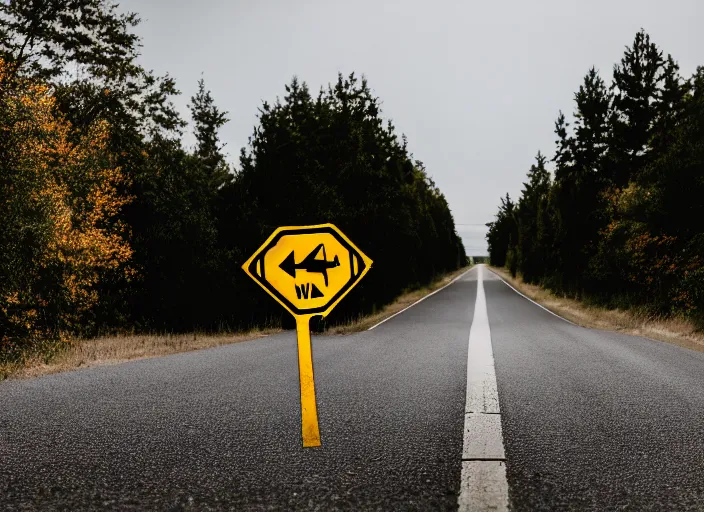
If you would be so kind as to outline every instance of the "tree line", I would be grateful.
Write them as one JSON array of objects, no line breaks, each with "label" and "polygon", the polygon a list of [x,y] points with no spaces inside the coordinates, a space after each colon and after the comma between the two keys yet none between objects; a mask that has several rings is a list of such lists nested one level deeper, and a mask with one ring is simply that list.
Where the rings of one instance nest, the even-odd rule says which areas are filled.
[{"label": "tree line", "polygon": [[[704,68],[700,66],[692,77],[682,78],[677,62],[654,44],[642,29],[614,67],[611,83],[606,83],[594,68],[589,70],[574,97],[574,112],[570,122],[561,111],[555,123],[556,147],[551,162],[539,152],[527,175],[520,197],[514,201],[507,195],[502,199],[494,221],[488,224],[487,240],[492,264],[509,268],[514,277],[519,272],[527,282],[542,284],[555,291],[613,307],[639,307],[653,315],[685,314],[701,323],[704,316]],[[547,169],[552,162],[554,173]]]},{"label": "tree line", "polygon": [[246,277],[240,266],[277,226],[333,222],[374,260],[374,268],[340,305],[329,322],[341,322],[378,309],[407,288],[426,284],[438,275],[466,264],[467,259],[446,201],[423,165],[410,154],[405,136],[399,138],[392,123],[383,121],[379,102],[363,77],[339,75],[336,81],[314,94],[295,77],[285,88],[284,97],[259,107],[259,120],[236,166],[228,163],[218,132],[231,115],[219,109],[202,79],[189,104],[196,145],[188,148],[181,141],[186,124],[172,104],[178,88],[169,76],[157,76],[138,64],[140,41],[133,31],[140,21],[136,13],[123,13],[107,0],[12,1],[0,5],[0,360],[20,359],[33,350],[53,351],[74,337],[118,330],[152,331],[231,330],[267,324],[289,325],[281,308]]}]

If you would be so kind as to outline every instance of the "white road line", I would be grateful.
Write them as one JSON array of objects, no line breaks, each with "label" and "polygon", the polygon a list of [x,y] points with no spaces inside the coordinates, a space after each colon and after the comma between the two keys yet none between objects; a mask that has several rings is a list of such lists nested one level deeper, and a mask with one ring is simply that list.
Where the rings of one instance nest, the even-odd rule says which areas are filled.
[{"label": "white road line", "polygon": [[536,302],[520,292],[506,281],[498,274],[492,271],[492,273],[496,275],[501,281],[518,294],[524,298],[528,300],[537,306],[551,314],[556,317],[574,326],[578,326],[579,325],[555,313],[547,308]]},{"label": "white road line", "polygon": [[397,316],[426,299],[439,292],[451,285],[460,279],[473,269],[474,266],[455,278],[449,283],[427,295],[421,298],[417,301],[398,312],[390,316],[376,324],[368,329],[369,331],[375,329],[375,328]]},{"label": "white road line", "polygon": [[468,343],[467,385],[461,478],[458,502],[460,512],[491,511],[508,511],[508,486],[506,477],[504,448],[491,338],[483,282],[484,265],[480,265],[478,269],[477,286],[474,315]]}]

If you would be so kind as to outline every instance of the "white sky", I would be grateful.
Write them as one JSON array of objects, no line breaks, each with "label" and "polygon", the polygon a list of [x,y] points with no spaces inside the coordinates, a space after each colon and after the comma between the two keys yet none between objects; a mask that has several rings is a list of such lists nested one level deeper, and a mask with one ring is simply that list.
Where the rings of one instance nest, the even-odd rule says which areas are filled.
[{"label": "white sky", "polygon": [[365,74],[374,93],[381,98],[384,117],[392,119],[399,133],[406,133],[413,156],[423,161],[449,203],[459,230],[473,255],[485,251],[482,225],[492,219],[501,196],[508,192],[515,198],[519,193],[526,173],[539,149],[552,158],[554,150],[553,124],[561,108],[566,114],[573,112],[572,98],[588,68],[594,64],[608,83],[612,68],[642,26],[661,49],[672,54],[687,77],[704,61],[704,0],[649,1],[645,0],[460,1],[306,0],[291,1],[161,0],[117,0],[124,10],[139,12],[143,20],[137,31],[143,39],[142,64],[160,74],[171,73],[183,94],[176,104],[187,118],[187,100],[194,94],[201,72],[219,107],[230,112],[231,121],[220,133],[234,162],[256,123],[257,107],[284,94],[284,86],[295,74],[315,91],[337,78],[337,72]]}]

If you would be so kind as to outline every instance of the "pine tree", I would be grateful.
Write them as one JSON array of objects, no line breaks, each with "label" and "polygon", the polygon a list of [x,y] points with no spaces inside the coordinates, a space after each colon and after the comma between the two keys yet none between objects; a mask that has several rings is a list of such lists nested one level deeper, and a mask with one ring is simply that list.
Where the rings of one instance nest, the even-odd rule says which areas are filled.
[{"label": "pine tree", "polygon": [[582,174],[596,174],[602,171],[602,160],[606,152],[610,130],[610,121],[612,96],[608,91],[604,82],[593,66],[584,78],[584,81],[575,95],[576,110],[574,114],[575,119],[574,128],[574,162]]},{"label": "pine tree", "polygon": [[651,144],[654,152],[653,159],[668,151],[669,147],[675,142],[675,135],[685,113],[687,96],[690,89],[690,83],[682,78],[679,72],[679,66],[669,54],[663,66],[662,85],[658,92],[655,103],[656,115],[654,122]]},{"label": "pine tree", "polygon": [[487,224],[488,230],[486,235],[491,264],[498,267],[511,266],[511,262],[508,253],[513,250],[513,243],[517,238],[517,228],[515,216],[515,205],[510,198],[509,193],[500,199],[501,203],[495,221],[491,222]]},{"label": "pine tree", "polygon": [[536,157],[536,163],[532,165],[527,174],[528,180],[524,185],[517,209],[518,230],[517,251],[518,266],[524,277],[528,282],[534,282],[544,275],[545,271],[544,263],[545,253],[543,245],[543,237],[540,230],[544,228],[544,215],[546,211],[551,183],[551,176],[546,168],[547,158],[539,151]]},{"label": "pine tree", "polygon": [[202,164],[214,190],[218,189],[230,178],[229,169],[222,151],[224,144],[220,144],[218,132],[229,120],[226,112],[221,112],[215,104],[210,91],[206,90],[204,80],[200,79],[198,83],[198,92],[191,99],[189,106],[195,127],[194,132],[197,142],[195,155]]},{"label": "pine tree", "polygon": [[557,286],[579,293],[583,287],[589,260],[595,249],[599,231],[604,226],[604,220],[600,214],[603,189],[610,183],[605,172],[604,158],[607,150],[610,134],[610,109],[611,97],[604,83],[594,68],[590,68],[575,96],[574,135],[568,135],[563,115],[557,118],[555,132],[558,136],[556,154],[553,160],[556,164],[555,181],[550,200],[555,236],[554,260],[556,273],[553,281]]},{"label": "pine tree", "polygon": [[613,130],[613,140],[611,144],[611,170],[613,183],[617,187],[623,187],[643,170],[651,158],[650,151],[650,143],[658,113],[656,104],[664,78],[663,73],[664,61],[660,50],[651,42],[648,34],[641,30],[636,35],[632,46],[627,48],[619,65],[614,65],[612,89],[614,93],[613,102],[614,114],[612,118]]},{"label": "pine tree", "polygon": [[557,147],[553,161],[556,165],[555,178],[559,179],[565,174],[569,173],[569,169],[574,163],[574,139],[568,135],[569,125],[565,118],[564,114],[560,111],[554,126],[554,132],[558,138],[555,142]]}]

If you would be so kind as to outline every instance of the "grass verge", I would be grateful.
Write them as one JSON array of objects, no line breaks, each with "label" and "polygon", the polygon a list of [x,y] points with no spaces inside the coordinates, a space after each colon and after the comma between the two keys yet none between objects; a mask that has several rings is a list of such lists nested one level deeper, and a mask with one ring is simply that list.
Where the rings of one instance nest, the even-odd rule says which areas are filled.
[{"label": "grass verge", "polygon": [[667,342],[695,350],[704,352],[704,333],[697,330],[693,322],[681,317],[661,318],[654,318],[636,310],[610,309],[588,304],[575,299],[558,295],[540,286],[526,283],[518,275],[515,279],[503,268],[489,267],[496,273],[520,292],[551,311],[581,326],[625,333]]},{"label": "grass verge", "polygon": [[[171,335],[167,334],[141,335],[131,334],[101,337],[90,339],[76,339],[64,349],[50,356],[44,351],[31,355],[21,364],[0,364],[0,380],[7,378],[29,378],[82,368],[116,364],[128,361],[162,356],[256,339],[280,332],[282,330],[270,328],[237,333],[209,334],[192,333]],[[353,322],[328,328],[324,334],[348,334],[365,330],[388,317],[396,313],[430,293],[449,283],[453,279],[471,267],[465,267],[457,271],[442,276],[428,286],[405,293],[375,314],[363,316]]]},{"label": "grass verge", "polygon": [[127,361],[163,356],[188,351],[214,347],[263,337],[280,331],[280,329],[257,329],[246,332],[222,334],[146,334],[142,335],[130,334],[73,340],[64,350],[59,351],[50,358],[41,353],[31,354],[22,364],[8,364],[0,365],[0,381],[4,378],[29,378],[81,368],[116,364]]}]

